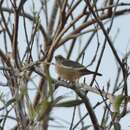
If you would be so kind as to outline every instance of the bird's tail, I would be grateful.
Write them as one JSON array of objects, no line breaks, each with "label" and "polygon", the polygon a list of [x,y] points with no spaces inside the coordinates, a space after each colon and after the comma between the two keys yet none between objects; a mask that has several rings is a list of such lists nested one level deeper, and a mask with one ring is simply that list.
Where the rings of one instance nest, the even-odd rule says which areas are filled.
[{"label": "bird's tail", "polygon": [[83,69],[81,73],[84,75],[94,74],[95,75],[102,76],[102,74],[97,72],[93,72],[93,71],[87,69]]}]

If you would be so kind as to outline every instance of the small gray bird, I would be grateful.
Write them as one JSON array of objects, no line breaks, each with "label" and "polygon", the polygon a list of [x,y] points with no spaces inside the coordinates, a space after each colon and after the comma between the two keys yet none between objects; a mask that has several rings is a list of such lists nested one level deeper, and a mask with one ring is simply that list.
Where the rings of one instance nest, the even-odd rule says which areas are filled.
[{"label": "small gray bird", "polygon": [[99,76],[103,75],[102,74],[94,72],[89,70],[83,65],[77,62],[70,60],[66,59],[62,56],[60,55],[56,55],[58,56],[55,56],[56,63],[55,68],[56,66],[56,71],[58,75],[61,79],[67,80],[72,82],[78,79],[82,76],[91,74],[95,74]]}]

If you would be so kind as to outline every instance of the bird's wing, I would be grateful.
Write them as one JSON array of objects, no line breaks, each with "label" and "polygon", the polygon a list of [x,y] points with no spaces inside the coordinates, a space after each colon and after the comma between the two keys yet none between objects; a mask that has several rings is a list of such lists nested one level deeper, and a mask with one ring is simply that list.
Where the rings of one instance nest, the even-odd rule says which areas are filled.
[{"label": "bird's wing", "polygon": [[70,68],[71,69],[72,68],[78,70],[79,70],[82,69],[80,70],[85,69],[85,68],[86,67],[81,64],[77,62],[69,60],[64,60],[62,63],[62,65],[66,68]]}]

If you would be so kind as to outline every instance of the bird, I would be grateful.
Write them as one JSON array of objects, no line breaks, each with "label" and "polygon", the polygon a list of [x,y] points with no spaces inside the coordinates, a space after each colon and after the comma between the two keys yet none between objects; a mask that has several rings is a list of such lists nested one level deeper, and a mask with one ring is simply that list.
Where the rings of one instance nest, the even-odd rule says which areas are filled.
[{"label": "bird", "polygon": [[95,75],[102,76],[102,74],[95,72],[92,71],[87,69],[85,66],[75,61],[69,60],[65,58],[61,55],[57,55],[56,57],[55,55],[55,62],[56,60],[55,69],[60,79],[66,80],[71,82],[75,82],[76,80],[81,79],[79,78],[85,75],[93,74]]}]

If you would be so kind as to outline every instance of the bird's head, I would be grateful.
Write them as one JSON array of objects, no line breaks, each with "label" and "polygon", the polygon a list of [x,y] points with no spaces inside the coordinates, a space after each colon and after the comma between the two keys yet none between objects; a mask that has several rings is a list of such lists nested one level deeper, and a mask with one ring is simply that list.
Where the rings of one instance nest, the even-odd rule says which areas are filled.
[{"label": "bird's head", "polygon": [[55,59],[57,63],[62,63],[63,62],[65,58],[63,56],[59,55],[58,55],[54,57],[56,58]]}]

